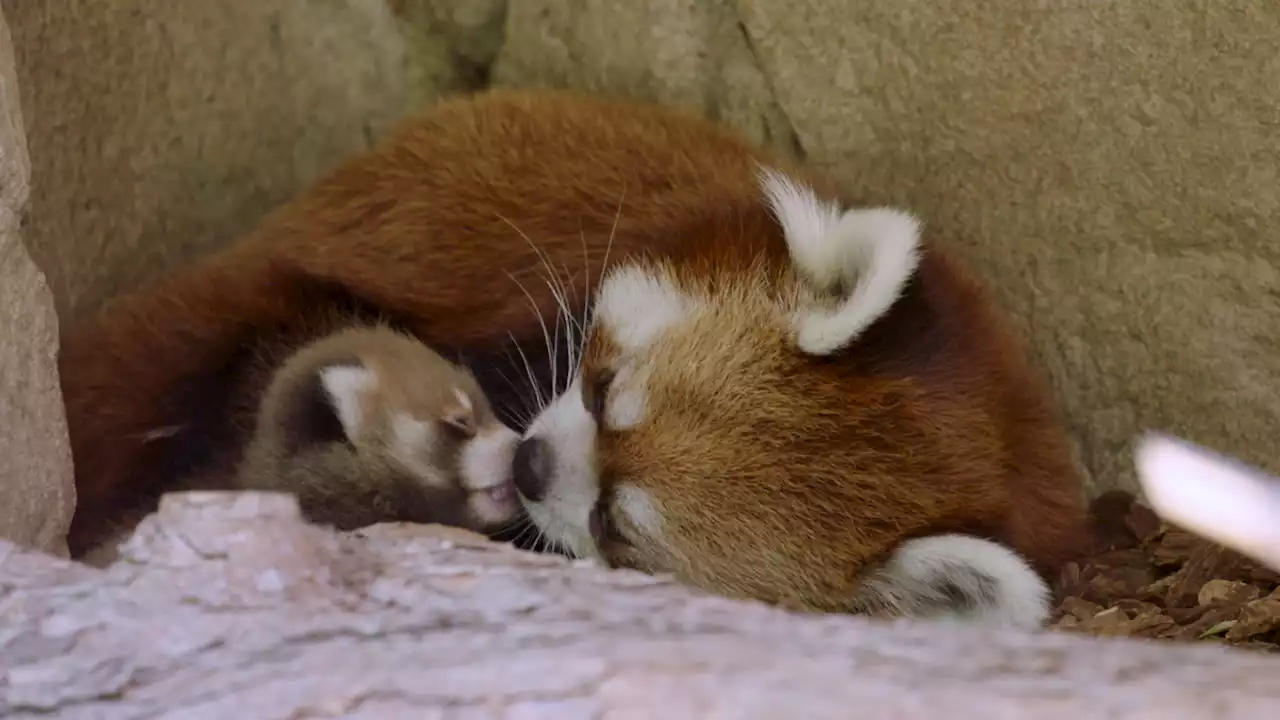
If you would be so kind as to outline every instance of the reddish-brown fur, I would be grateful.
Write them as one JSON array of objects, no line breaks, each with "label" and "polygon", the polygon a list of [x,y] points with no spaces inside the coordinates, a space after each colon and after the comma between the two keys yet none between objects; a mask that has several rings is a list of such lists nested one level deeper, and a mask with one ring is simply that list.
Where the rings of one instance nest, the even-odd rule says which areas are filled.
[{"label": "reddish-brown fur", "polygon": [[[731,594],[823,610],[846,608],[861,580],[859,571],[883,559],[901,540],[942,533],[963,533],[1004,542],[1023,554],[1045,576],[1078,551],[1082,525],[1079,487],[1054,413],[980,287],[952,261],[932,247],[900,301],[836,360],[804,356],[790,348],[785,327],[770,326],[771,304],[745,293],[701,320],[673,330],[645,360],[657,380],[649,381],[648,413],[661,420],[621,432],[602,430],[595,442],[605,506],[618,487],[638,487],[662,508],[666,527],[657,541],[630,523],[621,507],[610,508],[621,542],[602,542],[600,551],[613,565],[674,573],[685,582]],[[677,273],[680,287],[695,290],[713,275],[724,284],[713,292],[733,292],[734,283],[760,274],[759,266],[724,254]],[[616,351],[604,328],[590,340],[582,370],[586,389],[599,373],[611,374]]]},{"label": "reddish-brown fur", "polygon": [[[225,423],[229,410],[220,389],[241,371],[243,350],[260,336],[338,308],[358,307],[388,316],[432,346],[460,352],[474,368],[506,363],[509,332],[527,353],[542,343],[538,315],[552,315],[554,293],[537,278],[545,256],[572,275],[570,293],[585,299],[605,264],[640,255],[680,260],[688,267],[734,267],[763,256],[775,265],[787,255],[780,230],[763,205],[755,164],[763,160],[813,184],[822,197],[839,197],[828,185],[747,145],[724,129],[674,112],[553,93],[497,92],[442,103],[370,152],[335,170],[229,250],[111,304],[95,321],[68,334],[60,360],[80,498],[70,538],[73,554],[91,545],[121,508],[179,476],[216,463],[227,451],[225,439],[205,431]],[[896,501],[871,506],[886,517],[862,517],[863,525],[885,528],[868,548],[883,548],[884,534],[964,530],[1006,541],[1046,574],[1077,550],[1083,527],[1079,483],[1050,402],[1027,368],[1017,343],[978,286],[957,264],[927,242],[921,268],[903,300],[849,349],[834,358],[789,364],[811,374],[796,382],[819,383],[831,398],[823,422],[840,422],[841,408],[858,408],[867,431],[861,457],[894,474]],[[929,430],[914,453],[877,459],[875,435],[905,416]],[[705,517],[680,519],[725,527],[724,543],[736,542],[733,506],[702,507]],[[715,438],[690,438],[682,463],[717,462]],[[831,450],[824,442],[847,441],[847,433],[815,433],[811,445],[815,468]],[[965,476],[964,492],[922,479],[942,467]],[[492,397],[503,388],[481,369],[476,374]],[[792,543],[830,543],[822,537],[794,537]],[[889,397],[894,401],[876,410],[866,400]],[[545,382],[546,358],[534,362]],[[780,547],[778,557],[806,556]]]}]

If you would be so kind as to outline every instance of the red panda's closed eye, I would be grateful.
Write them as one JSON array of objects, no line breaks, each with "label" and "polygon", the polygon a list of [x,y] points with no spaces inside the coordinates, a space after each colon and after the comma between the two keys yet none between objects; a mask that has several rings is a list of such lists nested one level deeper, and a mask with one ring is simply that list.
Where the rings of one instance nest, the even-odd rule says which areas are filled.
[{"label": "red panda's closed eye", "polygon": [[617,520],[617,511],[608,495],[604,494],[595,506],[589,519],[589,528],[594,540],[604,556],[611,557],[633,546],[631,540],[623,533]]},{"label": "red panda's closed eye", "polygon": [[584,374],[582,387],[583,401],[584,406],[593,417],[599,425],[604,415],[609,389],[615,378],[615,373],[610,370],[600,370]]}]

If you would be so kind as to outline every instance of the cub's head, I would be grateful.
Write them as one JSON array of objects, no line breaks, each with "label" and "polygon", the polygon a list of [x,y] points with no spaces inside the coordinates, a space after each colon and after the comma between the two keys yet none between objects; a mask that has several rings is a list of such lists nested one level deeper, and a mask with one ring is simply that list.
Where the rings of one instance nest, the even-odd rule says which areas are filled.
[{"label": "cub's head", "polygon": [[760,238],[741,239],[752,250],[736,261],[713,255],[682,261],[628,261],[614,266],[599,285],[578,374],[569,387],[533,420],[515,454],[515,481],[528,514],[547,537],[578,556],[650,572],[673,573],[682,581],[719,592],[813,607],[852,599],[854,563],[851,513],[876,489],[856,476],[874,477],[883,459],[874,433],[912,411],[899,388],[885,384],[863,387],[831,356],[853,341],[894,303],[918,265],[918,225],[911,216],[888,209],[844,210],[778,173],[762,173]]},{"label": "cub's head", "polygon": [[473,376],[411,337],[375,325],[336,333],[300,352],[281,369],[263,401],[259,432],[271,446],[277,462],[306,463],[309,476],[334,476],[333,481],[381,497],[416,498],[401,488],[421,486],[425,513],[435,521],[462,524],[473,529],[494,529],[518,517],[519,507],[511,481],[511,462],[519,435],[498,420]]}]

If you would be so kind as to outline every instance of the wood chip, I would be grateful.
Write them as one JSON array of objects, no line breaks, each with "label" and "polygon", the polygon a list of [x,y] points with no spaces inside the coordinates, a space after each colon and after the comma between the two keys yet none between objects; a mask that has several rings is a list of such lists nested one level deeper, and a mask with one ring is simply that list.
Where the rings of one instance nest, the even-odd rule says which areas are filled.
[{"label": "wood chip", "polygon": [[1199,605],[1229,605],[1242,604],[1258,599],[1261,595],[1261,590],[1256,586],[1246,582],[1221,579],[1210,579],[1202,585],[1197,594],[1197,601]]},{"label": "wood chip", "polygon": [[1063,567],[1054,590],[1057,601],[1050,626],[1058,630],[1104,636],[1144,637],[1175,642],[1216,643],[1259,652],[1280,652],[1280,573],[1265,568],[1237,553],[1161,521],[1148,507],[1134,501],[1131,495],[1112,492],[1101,497],[1091,505],[1091,526],[1095,534],[1089,555]]}]

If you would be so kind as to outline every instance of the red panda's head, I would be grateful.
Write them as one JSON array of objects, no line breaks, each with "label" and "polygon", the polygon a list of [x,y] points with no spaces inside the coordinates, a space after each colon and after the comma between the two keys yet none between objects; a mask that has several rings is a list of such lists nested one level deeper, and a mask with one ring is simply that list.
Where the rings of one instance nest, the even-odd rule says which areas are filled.
[{"label": "red panda's head", "polygon": [[239,481],[252,487],[285,487],[298,496],[307,515],[314,507],[324,522],[347,530],[384,519],[448,523],[476,530],[494,529],[516,521],[519,511],[510,477],[511,460],[519,435],[499,420],[472,374],[411,336],[381,325],[354,325],[303,346],[276,369],[262,399]]},{"label": "red panda's head", "polygon": [[[919,232],[915,218],[891,209],[842,209],[778,172],[764,171],[760,203],[773,220],[758,229],[771,237],[742,237],[741,247],[757,249],[676,259],[620,261],[607,272],[594,295],[594,314],[573,383],[534,419],[516,456],[517,483],[530,516],[547,537],[577,555],[650,572],[672,573],[686,582],[724,593],[833,609],[850,607],[860,568],[890,547],[879,544],[914,531],[910,503],[944,503],[923,495],[915,502],[907,496],[948,450],[908,383],[858,374],[838,356],[894,304],[918,266]],[[961,486],[957,491],[967,502],[972,491]]]}]

